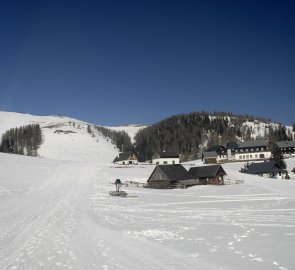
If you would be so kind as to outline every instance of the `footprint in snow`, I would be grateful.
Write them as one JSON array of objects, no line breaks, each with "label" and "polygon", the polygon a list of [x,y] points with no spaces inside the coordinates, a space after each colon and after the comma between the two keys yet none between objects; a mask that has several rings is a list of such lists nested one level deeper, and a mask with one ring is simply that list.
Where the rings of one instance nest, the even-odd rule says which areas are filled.
[{"label": "footprint in snow", "polygon": [[251,259],[251,261],[263,262],[263,259],[260,257],[256,258]]}]

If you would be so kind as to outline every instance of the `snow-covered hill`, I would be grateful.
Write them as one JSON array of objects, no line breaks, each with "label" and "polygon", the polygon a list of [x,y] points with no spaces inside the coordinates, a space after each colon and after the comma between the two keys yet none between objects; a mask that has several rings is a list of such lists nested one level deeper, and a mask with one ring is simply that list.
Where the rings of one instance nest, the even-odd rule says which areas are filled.
[{"label": "snow-covered hill", "polygon": [[[27,114],[7,112],[0,112],[0,136],[8,130],[8,129],[31,124],[40,124],[42,131],[44,141],[38,151],[39,156],[47,158],[67,160],[80,160],[78,161],[89,160],[99,162],[111,162],[118,153],[118,151],[111,142],[102,136],[98,131],[93,128],[91,124],[67,117],[63,116],[36,116]],[[90,124],[91,132],[89,134],[88,126]]]}]

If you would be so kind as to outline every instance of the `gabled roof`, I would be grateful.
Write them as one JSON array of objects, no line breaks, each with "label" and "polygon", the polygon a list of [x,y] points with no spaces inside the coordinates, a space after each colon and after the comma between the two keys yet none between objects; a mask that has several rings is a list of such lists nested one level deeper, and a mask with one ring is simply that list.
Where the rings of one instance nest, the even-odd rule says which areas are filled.
[{"label": "gabled roof", "polygon": [[227,149],[238,149],[239,147],[238,143],[233,141],[228,143],[227,144]]},{"label": "gabled roof", "polygon": [[226,175],[226,173],[221,165],[209,165],[211,166],[206,166],[194,167],[189,169],[189,173],[195,178],[211,178],[215,177],[220,171],[223,175]]},{"label": "gabled roof", "polygon": [[245,172],[245,173],[250,174],[257,174],[272,173],[276,173],[284,171],[283,169],[280,169],[274,161],[267,161],[269,162],[254,163],[250,164],[248,168]]},{"label": "gabled roof", "polygon": [[215,146],[211,146],[211,147],[207,149],[207,152],[211,152],[215,151],[216,152],[220,150],[220,149],[224,150],[225,149],[224,146],[220,145],[213,145]]},{"label": "gabled roof", "polygon": [[176,182],[174,181],[184,180],[193,179],[193,178],[189,172],[180,164],[175,164],[177,165],[157,165],[153,172],[148,180],[149,181],[151,177],[157,169],[161,171],[161,173],[163,173],[170,182]]},{"label": "gabled roof", "polygon": [[164,151],[166,152],[160,152],[159,154],[160,158],[179,158],[179,155],[175,152],[168,152]]},{"label": "gabled roof", "polygon": [[203,157],[206,158],[217,158],[218,156],[216,151],[211,151],[209,152],[203,152]]},{"label": "gabled roof", "polygon": [[121,153],[112,161],[115,162],[121,161],[128,160],[131,155],[133,155],[133,152],[132,151],[128,151],[126,152]]},{"label": "gabled roof", "polygon": [[250,141],[238,142],[239,148],[249,148],[254,147],[252,148],[259,147],[267,147],[267,145],[266,141],[262,140],[252,140]]},{"label": "gabled roof", "polygon": [[276,143],[279,148],[284,148],[295,147],[295,141],[280,141]]}]

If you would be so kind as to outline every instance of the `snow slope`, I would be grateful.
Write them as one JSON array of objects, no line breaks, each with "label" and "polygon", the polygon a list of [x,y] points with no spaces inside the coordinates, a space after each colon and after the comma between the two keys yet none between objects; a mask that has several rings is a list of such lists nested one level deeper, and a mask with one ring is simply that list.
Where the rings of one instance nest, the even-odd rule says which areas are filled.
[{"label": "snow slope", "polygon": [[132,143],[136,142],[135,141],[135,136],[139,130],[143,129],[147,127],[147,125],[121,125],[123,126],[113,127],[106,127],[112,130],[119,131],[124,131],[128,134],[130,138]]},{"label": "snow slope", "polygon": [[[124,187],[130,197],[124,198],[112,197],[107,193],[115,188],[110,182],[119,177],[124,181],[147,179],[154,167],[150,165],[119,168],[100,163],[87,161],[70,161],[36,158],[0,153],[0,269],[127,269],[258,269],[277,270],[294,269],[295,227],[295,180],[288,181],[265,179],[259,177],[242,175],[238,171],[242,164],[238,163],[224,165],[230,179],[244,179],[246,183],[221,186],[198,186],[183,190],[152,190],[132,186]],[[294,164],[295,159],[290,159],[287,163]]]},{"label": "snow slope", "polygon": [[[31,124],[40,124],[44,138],[44,142],[38,150],[38,153],[40,157],[69,160],[88,160],[100,162],[110,162],[117,156],[118,152],[114,145],[105,138],[89,124],[75,119],[63,116],[35,116],[26,114],[7,112],[0,112],[0,136],[8,129]],[[92,130],[91,135],[87,130],[88,125],[90,125]]]}]

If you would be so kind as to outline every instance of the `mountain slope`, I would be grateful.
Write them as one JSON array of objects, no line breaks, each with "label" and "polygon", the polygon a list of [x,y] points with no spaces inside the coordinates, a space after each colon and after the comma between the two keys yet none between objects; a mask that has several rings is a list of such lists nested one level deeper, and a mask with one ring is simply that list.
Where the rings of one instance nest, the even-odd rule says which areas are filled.
[{"label": "mountain slope", "polygon": [[35,116],[27,114],[4,112],[0,112],[0,136],[8,130],[8,129],[31,124],[40,124],[44,140],[38,151],[39,156],[47,158],[69,160],[88,160],[100,162],[111,162],[118,153],[118,149],[106,138],[104,138],[91,124],[71,118],[62,116]]}]

